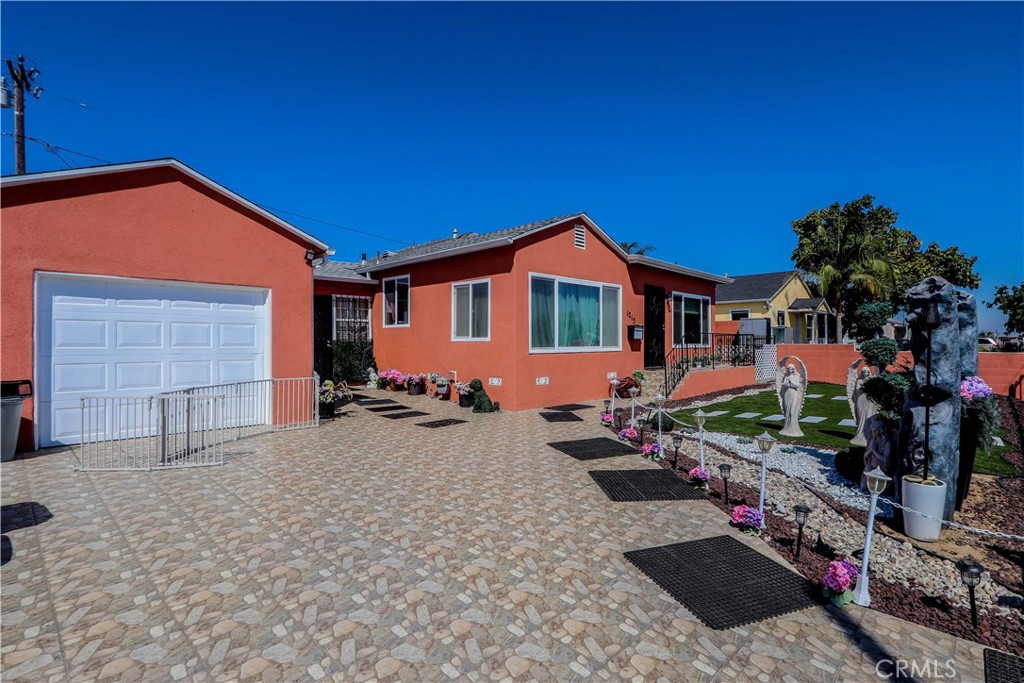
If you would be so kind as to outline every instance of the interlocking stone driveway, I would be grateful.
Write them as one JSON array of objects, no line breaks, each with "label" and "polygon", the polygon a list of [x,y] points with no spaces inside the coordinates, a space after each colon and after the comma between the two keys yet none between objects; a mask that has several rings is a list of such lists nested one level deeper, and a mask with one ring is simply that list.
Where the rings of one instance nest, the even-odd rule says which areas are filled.
[{"label": "interlocking stone driveway", "polygon": [[[726,517],[707,502],[610,503],[586,470],[650,467],[637,455],[580,463],[544,445],[549,441],[605,436],[594,409],[581,411],[584,423],[547,423],[534,412],[481,415],[422,397],[401,397],[403,403],[432,416],[393,421],[356,406],[318,429],[274,434],[229,444],[230,461],[222,467],[152,473],[75,473],[73,451],[55,451],[2,465],[4,505],[36,501],[50,510],[52,519],[7,533],[14,555],[2,571],[2,672],[4,681],[78,680],[503,680],[875,680],[878,659],[954,660],[958,681],[982,679],[982,647],[867,610],[815,608],[723,632],[707,629],[624,559],[622,551],[729,533]],[[444,417],[462,417],[468,423],[430,430],[414,423]],[[738,537],[761,552],[774,554],[762,541]]]}]

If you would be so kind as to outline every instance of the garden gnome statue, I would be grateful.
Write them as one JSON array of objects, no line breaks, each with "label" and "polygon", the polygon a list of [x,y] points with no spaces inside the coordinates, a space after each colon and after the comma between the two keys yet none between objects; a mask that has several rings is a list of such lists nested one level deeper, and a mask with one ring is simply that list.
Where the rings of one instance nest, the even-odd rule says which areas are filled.
[{"label": "garden gnome statue", "polygon": [[368,379],[366,387],[368,389],[378,389],[377,383],[379,378],[374,368],[370,367],[368,370]]},{"label": "garden gnome statue", "polygon": [[780,407],[786,420],[779,435],[793,437],[804,437],[799,421],[804,401],[807,378],[806,368],[801,360],[794,356],[787,356],[780,360],[776,375],[776,385]]},{"label": "garden gnome statue", "polygon": [[892,473],[893,469],[894,434],[890,431],[888,423],[885,419],[874,413],[865,420],[864,428],[866,435],[870,437],[865,440],[866,446],[864,457],[864,473],[861,477],[860,487],[867,491],[866,473],[878,468],[888,475]]},{"label": "garden gnome statue", "polygon": [[[953,286],[941,277],[929,277],[907,291],[908,312],[906,319],[912,331],[911,348],[914,360],[913,380],[904,408],[901,423],[900,443],[902,452],[901,477],[913,474],[919,477],[925,473],[927,458],[927,476],[945,483],[945,501],[942,519],[951,520],[954,509],[959,460],[961,358],[961,324],[958,318],[958,298]],[[976,345],[976,336],[969,343]]]},{"label": "garden gnome statue", "polygon": [[[877,409],[868,398],[863,389],[864,381],[872,376],[871,367],[865,364],[863,360],[859,359],[850,366],[847,375],[847,397],[856,426],[856,432],[850,443],[855,446],[867,446],[865,426],[868,419],[877,413]],[[866,468],[867,472],[874,468]]]}]

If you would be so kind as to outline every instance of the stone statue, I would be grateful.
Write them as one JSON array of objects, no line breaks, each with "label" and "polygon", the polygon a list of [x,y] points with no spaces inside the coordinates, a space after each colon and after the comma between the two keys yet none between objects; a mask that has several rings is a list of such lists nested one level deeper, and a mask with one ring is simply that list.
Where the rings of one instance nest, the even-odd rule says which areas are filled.
[{"label": "stone statue", "polygon": [[[862,437],[866,436],[866,445],[864,457],[864,474],[878,467],[889,476],[893,472],[895,445],[895,434],[890,429],[888,421],[880,415],[873,414],[864,420],[865,433]],[[866,477],[863,473],[860,484],[862,489],[867,490]]]},{"label": "stone statue", "polygon": [[377,389],[377,383],[379,378],[377,373],[373,367],[369,367],[368,370],[368,379],[366,387],[368,389]]},{"label": "stone statue", "polygon": [[866,420],[877,413],[877,409],[864,392],[863,387],[864,381],[873,375],[871,367],[866,364],[863,359],[858,359],[850,365],[847,375],[847,396],[853,419],[856,423],[856,433],[849,443],[856,446],[866,446],[865,426]]},{"label": "stone statue", "polygon": [[804,437],[799,421],[804,401],[807,382],[807,375],[805,366],[799,358],[794,356],[786,356],[780,361],[776,374],[776,386],[780,407],[785,417],[785,423],[779,435],[794,437]]},{"label": "stone statue", "polygon": [[[943,519],[952,520],[959,471],[960,393],[964,337],[960,329],[971,329],[971,322],[960,320],[960,298],[952,285],[940,277],[929,277],[907,291],[908,311],[906,319],[912,331],[911,346],[914,362],[912,386],[906,401],[900,426],[900,450],[904,455],[899,476],[924,475],[924,458],[928,457],[928,476],[946,483]],[[937,305],[936,326],[929,332],[924,313],[931,304]],[[968,341],[976,354],[976,332]],[[927,454],[925,447],[926,421],[928,437]],[[971,311],[964,311],[969,318]]]}]

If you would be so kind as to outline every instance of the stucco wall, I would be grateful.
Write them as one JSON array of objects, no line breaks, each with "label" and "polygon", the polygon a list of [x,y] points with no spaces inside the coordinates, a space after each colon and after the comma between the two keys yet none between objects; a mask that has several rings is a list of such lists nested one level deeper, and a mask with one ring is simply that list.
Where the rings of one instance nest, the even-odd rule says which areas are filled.
[{"label": "stucco wall", "polygon": [[[0,303],[2,351],[0,375],[4,379],[33,378],[34,272],[49,271],[269,288],[272,293],[272,373],[279,377],[309,376],[312,366],[312,277],[305,259],[306,245],[300,244],[295,236],[170,168],[158,168],[3,188],[0,230],[0,260],[4,272]],[[20,450],[30,450],[34,441],[31,400],[25,403],[19,443]]]},{"label": "stucco wall", "polygon": [[671,399],[678,400],[700,396],[708,393],[748,386],[756,383],[756,374],[754,366],[741,366],[739,367],[728,367],[705,370],[694,370],[689,372],[684,379],[683,383],[673,392]]}]

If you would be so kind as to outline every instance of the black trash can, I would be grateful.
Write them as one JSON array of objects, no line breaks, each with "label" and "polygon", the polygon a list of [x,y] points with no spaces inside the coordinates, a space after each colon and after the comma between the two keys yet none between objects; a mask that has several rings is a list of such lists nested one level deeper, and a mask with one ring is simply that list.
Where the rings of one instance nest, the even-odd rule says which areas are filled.
[{"label": "black trash can", "polygon": [[31,380],[0,381],[0,459],[4,462],[14,459],[18,441],[23,403],[28,398],[32,396],[32,385]]}]

